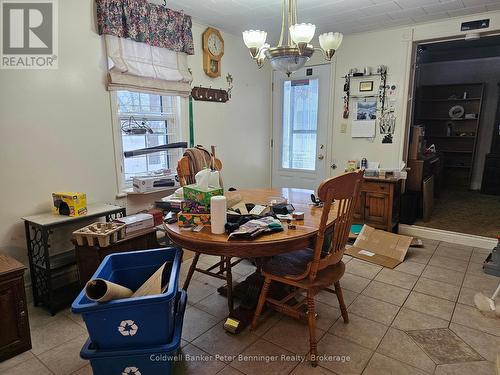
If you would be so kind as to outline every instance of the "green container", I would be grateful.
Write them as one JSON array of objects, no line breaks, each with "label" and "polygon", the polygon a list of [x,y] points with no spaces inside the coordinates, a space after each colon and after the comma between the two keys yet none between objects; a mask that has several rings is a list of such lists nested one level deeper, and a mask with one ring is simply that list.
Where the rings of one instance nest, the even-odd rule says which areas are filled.
[{"label": "green container", "polygon": [[183,187],[183,191],[184,199],[194,201],[200,204],[205,206],[210,207],[210,201],[211,197],[215,196],[219,196],[224,194],[223,188],[209,188],[207,191],[199,189],[196,185],[188,185]]}]

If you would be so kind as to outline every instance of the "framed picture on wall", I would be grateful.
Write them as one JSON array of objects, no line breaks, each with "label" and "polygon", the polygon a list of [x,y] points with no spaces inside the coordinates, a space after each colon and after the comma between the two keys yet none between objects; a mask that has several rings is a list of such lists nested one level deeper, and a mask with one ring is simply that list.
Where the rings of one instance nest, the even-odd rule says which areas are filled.
[{"label": "framed picture on wall", "polygon": [[369,92],[373,91],[374,84],[373,81],[361,81],[359,85],[359,91],[362,92]]}]

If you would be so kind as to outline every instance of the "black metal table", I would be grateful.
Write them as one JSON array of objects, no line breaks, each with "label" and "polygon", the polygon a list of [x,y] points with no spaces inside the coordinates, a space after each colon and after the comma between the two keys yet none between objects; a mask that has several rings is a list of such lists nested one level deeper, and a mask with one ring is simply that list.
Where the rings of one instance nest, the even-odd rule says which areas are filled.
[{"label": "black metal table", "polygon": [[75,298],[80,288],[78,280],[72,283],[62,285],[58,287],[54,284],[53,275],[76,264],[75,249],[51,252],[50,237],[56,229],[92,219],[104,218],[109,221],[126,215],[126,208],[114,205],[98,203],[88,205],[88,214],[81,217],[72,217],[57,215],[49,213],[23,217],[25,224],[25,229],[32,287],[33,298],[35,306],[42,305],[48,309],[53,316],[58,309],[66,306]]}]

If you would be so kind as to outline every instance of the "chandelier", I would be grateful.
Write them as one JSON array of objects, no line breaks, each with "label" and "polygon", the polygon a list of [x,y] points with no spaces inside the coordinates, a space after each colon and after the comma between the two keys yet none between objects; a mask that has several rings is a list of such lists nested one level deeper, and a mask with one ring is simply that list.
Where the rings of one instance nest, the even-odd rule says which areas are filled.
[{"label": "chandelier", "polygon": [[[283,0],[282,25],[278,46],[272,47],[266,42],[267,32],[259,30],[248,30],[243,32],[243,39],[245,44],[249,50],[252,57],[257,64],[260,69],[267,58],[273,69],[280,71],[288,75],[302,68],[318,48],[314,48],[310,43],[315,34],[316,26],[310,23],[297,23],[297,0]],[[330,32],[319,35],[319,44],[326,60],[330,61],[341,44],[343,37],[342,33],[334,32]],[[286,44],[283,43],[286,36]]]}]

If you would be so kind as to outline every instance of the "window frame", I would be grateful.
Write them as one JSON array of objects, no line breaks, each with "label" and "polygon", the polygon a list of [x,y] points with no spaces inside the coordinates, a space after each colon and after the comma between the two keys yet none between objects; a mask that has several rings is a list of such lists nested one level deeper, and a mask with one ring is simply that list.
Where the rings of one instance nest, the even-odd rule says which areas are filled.
[{"label": "window frame", "polygon": [[[117,198],[125,197],[128,193],[132,192],[132,183],[125,180],[124,166],[123,145],[121,123],[121,119],[118,111],[119,107],[117,91],[110,91],[110,102],[114,151],[116,178]],[[181,133],[181,138],[184,139],[189,135],[189,125],[188,102],[188,98],[179,96],[179,105],[177,109],[177,120],[179,121],[178,128]],[[140,92],[138,91],[126,90],[122,91]],[[168,95],[163,95],[157,94],[161,96],[170,96]],[[151,118],[155,117],[153,114]]]}]

